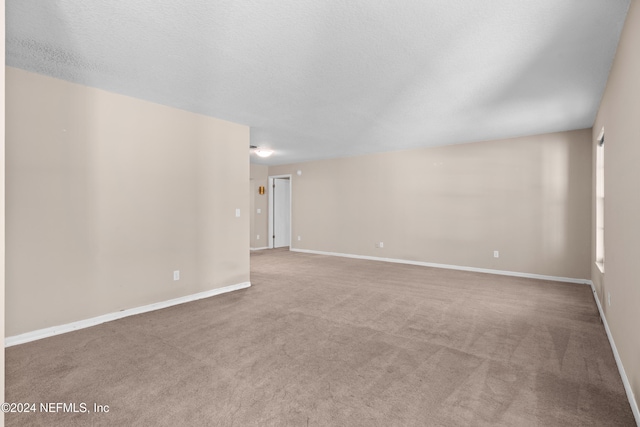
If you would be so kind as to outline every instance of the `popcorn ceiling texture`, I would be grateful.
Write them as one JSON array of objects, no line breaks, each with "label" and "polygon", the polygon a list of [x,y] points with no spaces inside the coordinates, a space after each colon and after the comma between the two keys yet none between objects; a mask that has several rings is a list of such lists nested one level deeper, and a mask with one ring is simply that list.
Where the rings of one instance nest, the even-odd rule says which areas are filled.
[{"label": "popcorn ceiling texture", "polygon": [[509,137],[592,127],[630,0],[494,0],[482,3],[474,0],[338,1],[297,0],[251,1],[193,0],[79,1],[6,0],[6,65],[252,126],[251,144],[275,148],[276,154],[270,159],[251,159],[257,163],[281,164],[308,160]]}]

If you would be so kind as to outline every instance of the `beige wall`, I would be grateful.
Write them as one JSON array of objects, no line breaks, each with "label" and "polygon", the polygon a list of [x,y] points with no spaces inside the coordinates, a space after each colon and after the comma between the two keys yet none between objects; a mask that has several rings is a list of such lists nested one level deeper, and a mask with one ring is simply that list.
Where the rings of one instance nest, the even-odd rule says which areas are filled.
[{"label": "beige wall", "polygon": [[[640,158],[640,54],[640,2],[636,0],[631,4],[599,111],[593,129],[592,140],[596,139],[601,129],[605,127],[605,204],[604,208],[605,232],[605,272],[604,277],[595,265],[595,222],[592,228],[593,244],[592,251],[592,269],[593,279],[611,331],[637,402],[640,395],[640,281],[638,277],[638,263],[640,259],[640,169],[637,164]],[[607,294],[611,294],[611,306],[607,304]],[[592,210],[595,217],[595,197]],[[595,141],[592,146],[595,154]],[[593,190],[595,196],[595,184]]]},{"label": "beige wall", "polygon": [[[4,344],[5,330],[5,103],[3,101],[0,109],[0,338]],[[2,29],[0,36],[0,54],[3,59],[3,65],[0,72],[0,92],[2,100],[4,101],[5,97],[5,69],[4,65],[5,57],[5,0],[0,0],[0,18]],[[5,371],[4,367],[5,363],[4,354],[4,350],[0,352],[0,402],[4,402],[4,393]],[[4,426],[4,413],[0,413],[0,427]]]},{"label": "beige wall", "polygon": [[[251,213],[250,248],[264,248],[268,246],[268,179],[268,167],[263,165],[250,164],[251,194]],[[265,186],[265,194],[261,196],[258,192],[259,186]],[[260,213],[257,212],[260,208]],[[258,234],[260,237],[258,240]]]},{"label": "beige wall", "polygon": [[[547,275],[584,279],[590,279],[591,177],[591,129],[527,137],[379,154],[270,167],[269,175],[291,173],[293,177],[292,246],[296,248]],[[375,242],[384,241],[384,248],[375,248]],[[493,250],[500,250],[500,258],[493,258]],[[299,168],[302,176],[295,175]]]},{"label": "beige wall", "polygon": [[[225,286],[249,281],[249,161],[248,157],[249,131],[247,127],[7,67],[6,74],[7,235],[6,322],[8,336],[62,324]],[[173,270],[181,270],[181,280],[173,281]],[[241,208],[241,218],[235,218],[235,208]]]}]

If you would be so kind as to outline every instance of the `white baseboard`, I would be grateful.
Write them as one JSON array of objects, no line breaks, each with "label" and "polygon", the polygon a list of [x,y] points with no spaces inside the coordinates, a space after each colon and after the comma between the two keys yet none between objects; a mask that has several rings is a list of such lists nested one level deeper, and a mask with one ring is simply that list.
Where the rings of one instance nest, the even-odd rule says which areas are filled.
[{"label": "white baseboard", "polygon": [[250,248],[251,251],[255,251],[269,249],[269,247],[261,247],[257,248]]},{"label": "white baseboard", "polygon": [[565,277],[543,275],[528,273],[488,269],[435,263],[407,260],[368,256],[328,252],[304,249],[290,248],[290,251],[316,254],[361,259],[387,262],[404,264],[421,266],[448,269],[475,272],[536,279],[543,280],[564,282],[584,284],[589,284],[591,280]]},{"label": "white baseboard", "polygon": [[228,286],[185,296],[173,299],[120,311],[99,316],[66,324],[37,330],[18,335],[5,338],[5,347],[9,347],[77,330],[101,324],[107,322],[138,314],[161,309],[176,305],[201,299],[250,287],[250,281]]},{"label": "white baseboard", "polygon": [[611,346],[618,369],[635,419],[638,426],[640,426],[640,411],[628,378],[625,371],[615,343],[602,308],[596,289],[592,282],[590,284],[598,309],[601,318],[609,341]]}]

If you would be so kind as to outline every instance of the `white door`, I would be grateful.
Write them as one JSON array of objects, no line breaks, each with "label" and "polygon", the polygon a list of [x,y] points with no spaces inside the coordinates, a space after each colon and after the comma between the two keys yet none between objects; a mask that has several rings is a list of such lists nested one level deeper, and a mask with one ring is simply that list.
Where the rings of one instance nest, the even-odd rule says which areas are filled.
[{"label": "white door", "polygon": [[290,182],[289,178],[274,178],[272,192],[273,190],[273,238],[274,248],[290,246]]}]

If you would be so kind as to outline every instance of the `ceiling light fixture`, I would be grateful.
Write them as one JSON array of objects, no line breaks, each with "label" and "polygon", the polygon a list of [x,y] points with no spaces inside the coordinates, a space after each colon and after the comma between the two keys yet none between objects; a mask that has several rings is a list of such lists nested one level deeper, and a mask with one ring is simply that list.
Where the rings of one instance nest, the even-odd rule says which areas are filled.
[{"label": "ceiling light fixture", "polygon": [[265,158],[271,156],[274,152],[275,151],[267,148],[263,148],[255,146],[251,145],[253,146],[250,146],[250,149],[252,149],[254,153],[261,157]]}]

